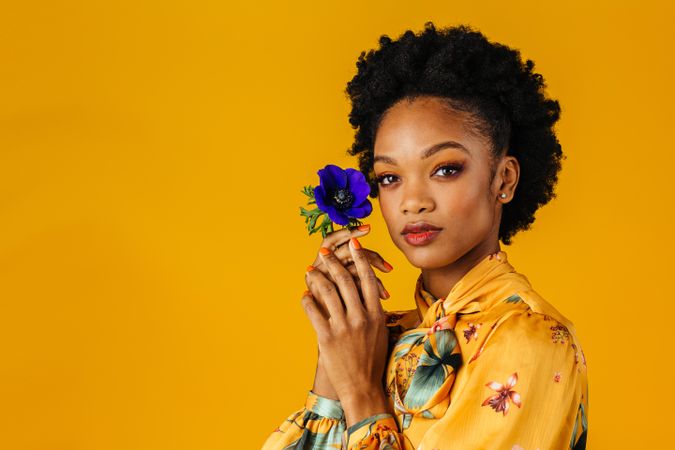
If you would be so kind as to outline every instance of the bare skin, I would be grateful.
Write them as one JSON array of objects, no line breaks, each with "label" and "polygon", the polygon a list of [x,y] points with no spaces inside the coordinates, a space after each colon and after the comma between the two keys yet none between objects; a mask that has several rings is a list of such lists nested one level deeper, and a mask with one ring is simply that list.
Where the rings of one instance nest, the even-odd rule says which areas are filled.
[{"label": "bare skin", "polygon": [[[449,109],[435,97],[421,97],[411,102],[404,100],[392,106],[381,121],[375,140],[375,175],[379,181],[379,204],[391,238],[412,264],[421,269],[424,288],[438,298],[446,296],[459,279],[481,260],[500,252],[498,234],[503,205],[513,198],[520,171],[517,159],[502,152],[496,163],[495,176],[490,183],[490,139],[471,129],[469,113]],[[364,296],[363,289],[369,292],[381,291],[369,265],[358,270],[348,270],[341,264],[342,258],[319,255],[318,260],[324,260],[326,271],[314,271],[306,273],[306,280],[312,295],[303,296],[303,306],[317,332],[320,352],[315,380],[315,393],[342,401],[348,426],[371,415],[387,411],[382,382],[386,345],[364,346],[364,342],[380,342],[385,317],[373,304],[373,293],[368,301]],[[401,232],[406,224],[421,221],[443,228],[432,242],[423,246],[414,246],[407,242]],[[321,305],[332,305],[336,318],[321,316],[317,315]],[[465,150],[455,144],[425,155],[429,148],[448,141],[459,143]],[[349,273],[354,286],[360,284],[361,288],[352,288],[344,273]],[[349,247],[352,257],[360,251]],[[326,336],[341,336],[341,339],[327,339]],[[356,314],[349,315],[350,303]],[[350,334],[340,334],[344,329],[351,330]],[[325,340],[322,346],[320,332]]]},{"label": "bare skin", "polygon": [[[351,238],[348,246],[358,273],[360,290],[353,276],[330,250],[324,247],[320,248],[320,255],[335,283],[318,270],[307,272],[306,278],[309,288],[302,297],[302,305],[315,330],[325,370],[344,411],[346,423],[350,426],[362,419],[388,409],[382,385],[388,338],[388,330],[385,324],[385,314],[380,302],[377,278],[369,262],[368,256],[356,238]],[[321,304],[325,306],[329,314],[328,319],[323,315],[316,299],[320,299]]]},{"label": "bare skin", "polygon": [[[356,229],[352,230],[345,228],[329,233],[322,241],[320,247],[335,249],[333,253],[354,277],[354,281],[360,286],[357,270],[350,251],[347,244],[351,237],[360,237],[368,234],[370,229],[362,231]],[[321,353],[319,348],[317,366],[314,383],[312,391],[318,395],[331,399],[338,400],[338,395],[329,380],[321,357]],[[393,270],[377,252],[370,250],[363,246],[362,248],[367,255],[370,263],[381,271],[386,272]],[[334,282],[329,270],[323,261],[318,251],[317,256],[311,266],[320,271],[328,278]],[[379,290],[380,298],[386,299],[390,297],[379,278],[377,279]],[[325,305],[318,297],[317,302],[318,308],[325,318],[330,317]]]}]

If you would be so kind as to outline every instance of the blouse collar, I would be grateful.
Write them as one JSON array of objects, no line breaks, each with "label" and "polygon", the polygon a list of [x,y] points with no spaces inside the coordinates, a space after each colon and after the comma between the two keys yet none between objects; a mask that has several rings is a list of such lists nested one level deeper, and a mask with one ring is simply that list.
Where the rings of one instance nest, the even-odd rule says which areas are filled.
[{"label": "blouse collar", "polygon": [[526,290],[531,288],[529,281],[523,274],[518,273],[508,261],[506,252],[500,250],[497,254],[500,260],[493,254],[492,258],[487,256],[474,266],[456,283],[445,297],[437,298],[423,287],[422,275],[420,274],[417,280],[415,290],[415,298],[419,314],[423,321],[421,326],[429,326],[442,316],[453,314],[464,314],[485,311],[517,292]]}]

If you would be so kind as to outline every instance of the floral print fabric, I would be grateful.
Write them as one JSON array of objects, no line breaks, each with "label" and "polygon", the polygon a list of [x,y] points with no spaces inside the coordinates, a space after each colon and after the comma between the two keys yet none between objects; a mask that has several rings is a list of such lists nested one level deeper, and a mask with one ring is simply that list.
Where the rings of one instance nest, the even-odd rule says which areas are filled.
[{"label": "floral print fabric", "polygon": [[445,298],[436,298],[424,289],[420,274],[415,287],[416,310],[387,312],[387,323],[390,333],[389,353],[384,390],[388,397],[390,409],[347,427],[339,401],[323,398],[309,391],[304,407],[291,414],[266,440],[262,450],[291,449],[385,449],[402,450],[479,449],[585,449],[588,430],[588,384],[585,357],[572,323],[534,291],[526,277],[516,271],[508,261],[505,251],[499,251],[499,259],[486,257],[465,274]]}]

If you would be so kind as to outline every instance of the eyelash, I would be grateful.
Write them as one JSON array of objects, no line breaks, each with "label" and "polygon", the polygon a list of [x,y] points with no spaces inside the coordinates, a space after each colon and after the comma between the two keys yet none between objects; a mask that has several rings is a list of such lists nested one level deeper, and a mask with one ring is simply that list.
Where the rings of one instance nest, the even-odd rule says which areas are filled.
[{"label": "eyelash", "polygon": [[[439,167],[432,173],[435,173],[442,169],[450,169],[456,171],[453,174],[445,176],[447,178],[453,177],[457,175],[462,169],[462,165],[452,164],[445,164]],[[396,177],[395,175],[387,174],[383,174],[376,178],[377,184],[381,186],[388,186],[392,184],[391,182],[387,184],[382,184],[383,180],[387,177]]]}]

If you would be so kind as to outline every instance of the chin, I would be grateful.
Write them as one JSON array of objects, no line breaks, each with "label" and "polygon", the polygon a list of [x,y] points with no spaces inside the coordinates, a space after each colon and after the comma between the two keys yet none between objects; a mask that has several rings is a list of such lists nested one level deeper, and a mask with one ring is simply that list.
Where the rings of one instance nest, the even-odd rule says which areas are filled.
[{"label": "chin", "polygon": [[454,251],[446,246],[432,244],[427,246],[419,247],[412,246],[405,241],[400,244],[404,247],[399,247],[403,252],[410,263],[415,267],[421,269],[435,269],[444,267],[450,265],[457,259]]}]

